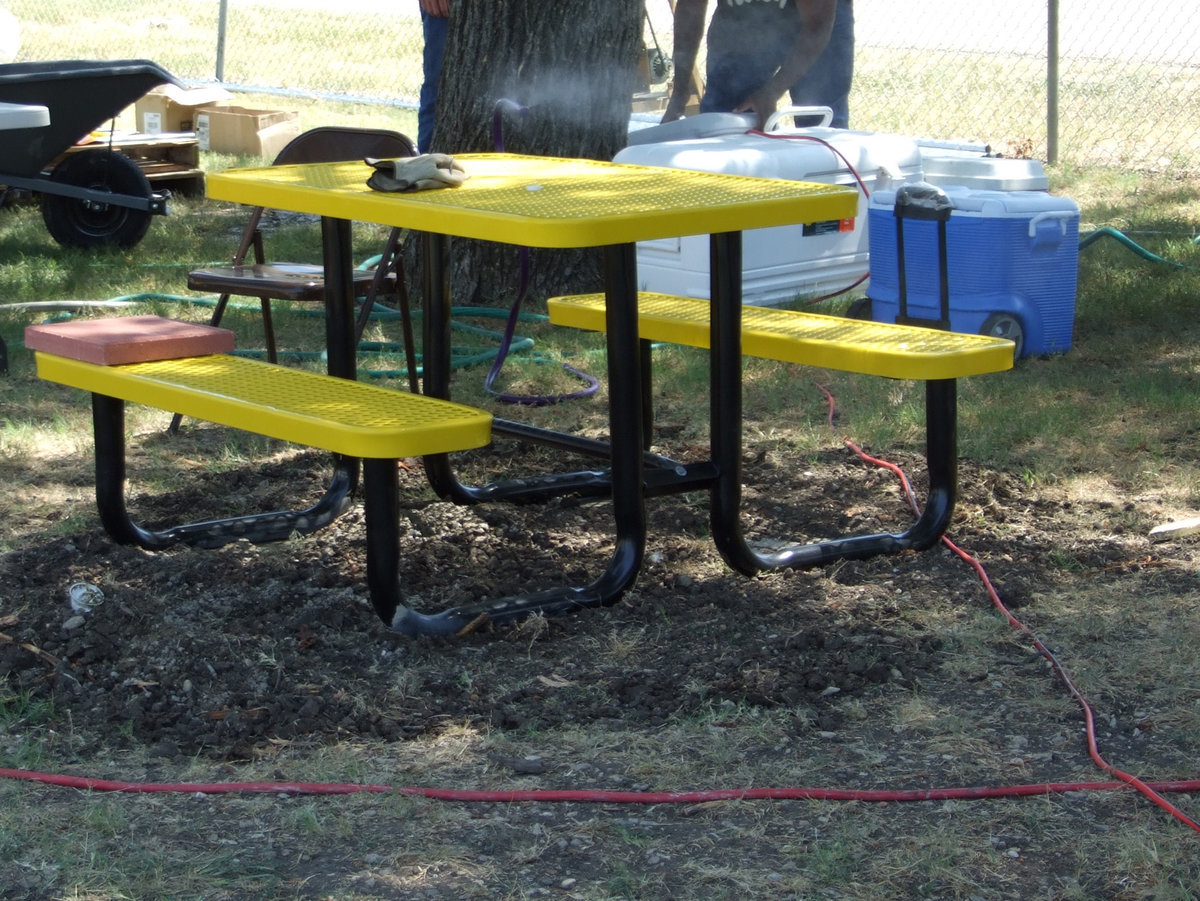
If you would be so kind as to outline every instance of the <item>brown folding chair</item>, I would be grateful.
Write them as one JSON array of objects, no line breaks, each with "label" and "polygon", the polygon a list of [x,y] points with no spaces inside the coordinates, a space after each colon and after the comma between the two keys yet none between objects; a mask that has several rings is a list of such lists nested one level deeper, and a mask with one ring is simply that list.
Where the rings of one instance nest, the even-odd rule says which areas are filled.
[{"label": "brown folding chair", "polygon": [[[230,266],[195,269],[188,274],[188,289],[213,293],[220,295],[210,322],[214,326],[220,323],[232,295],[260,298],[268,360],[276,363],[277,355],[270,300],[324,302],[325,295],[322,265],[268,262],[260,224],[265,208],[257,207],[252,212]],[[416,155],[416,150],[410,139],[398,132],[380,129],[327,126],[312,129],[296,137],[283,148],[272,164],[277,165],[348,161],[370,157],[389,159]],[[393,229],[389,235],[378,266],[371,270],[356,270],[354,276],[354,296],[365,298],[356,325],[356,343],[360,339],[376,298],[406,293],[400,257],[401,230]],[[246,257],[252,250],[254,262],[246,263]]]}]

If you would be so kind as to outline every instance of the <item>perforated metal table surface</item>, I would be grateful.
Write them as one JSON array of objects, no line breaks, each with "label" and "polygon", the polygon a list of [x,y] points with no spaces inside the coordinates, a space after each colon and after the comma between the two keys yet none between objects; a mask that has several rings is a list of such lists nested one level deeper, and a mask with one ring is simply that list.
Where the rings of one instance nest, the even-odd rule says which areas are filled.
[{"label": "perforated metal table surface", "polygon": [[406,193],[377,193],[365,185],[373,169],[363,162],[288,166],[226,171],[207,175],[207,193],[213,198],[496,242],[546,248],[591,247],[694,234],[705,234],[796,223],[843,219],[854,215],[857,192],[847,187],[571,159],[497,154],[464,154],[456,157],[470,177],[461,187]]},{"label": "perforated metal table surface", "polygon": [[[462,504],[494,500],[539,500],[567,493],[611,495],[615,530],[614,548],[605,571],[588,585],[555,587],[424,615],[406,608],[394,574],[370,585],[377,610],[401,632],[451,634],[483,617],[499,623],[536,612],[555,613],[615,602],[634,582],[642,564],[647,537],[645,497],[650,494],[702,489],[740,497],[741,373],[741,230],[843,219],[856,215],[857,191],[845,187],[582,160],[500,154],[456,155],[470,177],[459,187],[400,194],[375,192],[366,186],[371,167],[359,162],[233,170],[208,175],[205,186],[211,198],[322,215],[327,291],[327,334],[330,374],[353,377],[350,220],[410,228],[422,234],[424,266],[424,392],[450,399],[449,259],[452,236],[541,248],[601,247],[604,255],[610,439],[603,444],[496,418],[492,430],[604,457],[609,468],[466,486],[458,481],[445,454],[424,458],[433,490]],[[713,293],[712,430],[727,437],[713,444],[713,460],[684,465],[646,454],[650,406],[644,391],[649,346],[639,342],[636,241],[695,234],[711,234]]]}]

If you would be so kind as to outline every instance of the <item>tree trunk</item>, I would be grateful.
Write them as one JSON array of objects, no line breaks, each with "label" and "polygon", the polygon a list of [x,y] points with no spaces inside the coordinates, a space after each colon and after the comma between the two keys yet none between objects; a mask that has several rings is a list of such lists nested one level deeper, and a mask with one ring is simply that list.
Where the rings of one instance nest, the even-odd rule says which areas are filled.
[{"label": "tree trunk", "polygon": [[[505,151],[522,154],[609,159],[624,146],[642,47],[642,0],[455,0],[439,92],[433,149],[449,153]],[[454,303],[492,305],[510,303],[520,284],[518,247],[456,239],[454,246]],[[529,297],[538,301],[552,294],[599,290],[601,282],[599,255],[594,251],[534,250]]]}]

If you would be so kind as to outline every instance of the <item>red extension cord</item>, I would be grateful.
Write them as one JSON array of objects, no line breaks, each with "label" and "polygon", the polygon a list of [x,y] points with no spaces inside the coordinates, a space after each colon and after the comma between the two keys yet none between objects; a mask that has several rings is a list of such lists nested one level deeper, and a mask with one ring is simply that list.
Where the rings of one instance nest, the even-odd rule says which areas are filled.
[{"label": "red extension cord", "polygon": [[[1199,833],[1200,825],[1162,797],[1161,792],[1175,789],[1164,789],[1160,783],[1153,787],[1140,779],[1109,764],[1099,753],[1095,730],[1094,713],[1089,703],[1071,679],[1063,666],[1029,628],[1012,614],[1000,598],[982,565],[972,556],[958,547],[944,534],[940,540],[952,552],[975,570],[993,604],[1011,625],[1027,636],[1039,654],[1045,658],[1073,697],[1078,701],[1084,713],[1088,752],[1095,765],[1107,774],[1136,789],[1173,816]],[[895,464],[870,456],[850,440],[843,437],[844,444],[861,459],[891,471],[901,482],[905,496],[915,514],[920,515],[920,511],[905,473]],[[835,432],[834,417],[834,397],[823,385],[817,385],[826,397],[828,406],[828,423]],[[1193,781],[1185,784],[1196,786],[1199,782]]]}]

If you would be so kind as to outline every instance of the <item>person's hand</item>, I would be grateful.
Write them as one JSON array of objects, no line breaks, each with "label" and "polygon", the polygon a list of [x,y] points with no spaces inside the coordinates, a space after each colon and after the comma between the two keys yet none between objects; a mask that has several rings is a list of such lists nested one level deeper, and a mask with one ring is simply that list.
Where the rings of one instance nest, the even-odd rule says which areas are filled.
[{"label": "person's hand", "polygon": [[673,96],[669,101],[664,111],[661,121],[663,124],[682,118],[686,105],[687,97],[681,97],[677,99]]},{"label": "person's hand", "polygon": [[751,112],[755,115],[757,120],[754,127],[760,131],[765,125],[766,121],[777,109],[778,98],[768,90],[760,90],[748,96],[742,103],[735,107],[732,111],[736,113]]},{"label": "person's hand", "polygon": [[420,8],[429,15],[442,18],[448,18],[450,14],[450,0],[419,0]]},{"label": "person's hand", "polygon": [[463,167],[447,154],[436,153],[394,160],[383,160],[368,158],[363,161],[375,169],[366,183],[374,190],[385,192],[410,192],[447,187],[456,187],[462,184],[468,177]]}]

